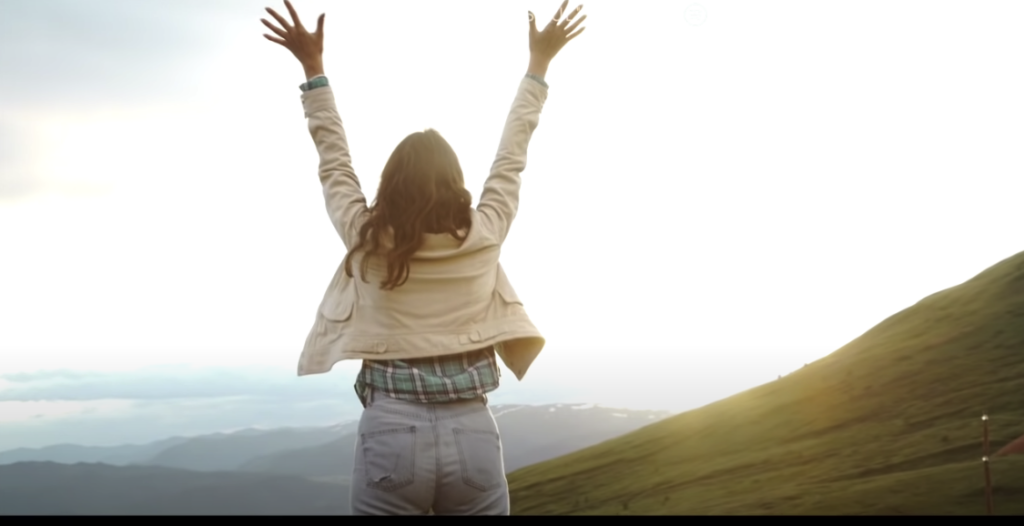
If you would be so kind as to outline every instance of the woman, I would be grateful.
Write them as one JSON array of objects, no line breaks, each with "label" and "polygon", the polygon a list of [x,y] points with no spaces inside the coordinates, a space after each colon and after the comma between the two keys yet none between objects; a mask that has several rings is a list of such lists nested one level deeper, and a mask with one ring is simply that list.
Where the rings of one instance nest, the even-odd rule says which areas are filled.
[{"label": "woman", "polygon": [[529,18],[530,63],[509,113],[497,154],[478,206],[474,210],[456,154],[434,129],[408,135],[394,151],[384,168],[375,203],[369,208],[353,171],[344,129],[324,72],[322,59],[324,14],[319,17],[315,33],[306,32],[290,2],[284,1],[295,26],[268,8],[281,27],[262,20],[276,35],[263,35],[291,51],[305,69],[307,82],[299,87],[309,129],[320,156],[319,174],[329,215],[348,252],[324,295],[300,359],[299,376],[326,373],[340,360],[359,359],[364,363],[354,386],[363,406],[353,472],[351,501],[353,514],[509,514],[509,500],[498,431],[485,394],[497,388],[499,371],[495,355],[521,380],[545,343],[532,323],[498,262],[500,249],[517,211],[521,172],[525,169],[527,147],[548,92],[544,78],[549,63],[565,44],[584,30],[574,31],[586,15],[569,25],[583,7],[578,7],[563,21],[567,0],[544,30],[538,32],[532,12]]}]

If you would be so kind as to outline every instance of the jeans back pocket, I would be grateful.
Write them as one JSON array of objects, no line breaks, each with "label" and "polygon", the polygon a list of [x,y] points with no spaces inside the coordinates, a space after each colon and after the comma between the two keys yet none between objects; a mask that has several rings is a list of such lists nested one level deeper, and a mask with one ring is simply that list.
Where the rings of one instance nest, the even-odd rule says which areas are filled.
[{"label": "jeans back pocket", "polygon": [[494,432],[454,428],[454,435],[456,446],[458,451],[463,481],[467,485],[482,491],[490,491],[500,486],[505,478],[499,434]]},{"label": "jeans back pocket", "polygon": [[380,430],[361,434],[361,450],[363,457],[367,487],[389,492],[397,490],[412,484],[414,480],[415,464],[416,426]]}]

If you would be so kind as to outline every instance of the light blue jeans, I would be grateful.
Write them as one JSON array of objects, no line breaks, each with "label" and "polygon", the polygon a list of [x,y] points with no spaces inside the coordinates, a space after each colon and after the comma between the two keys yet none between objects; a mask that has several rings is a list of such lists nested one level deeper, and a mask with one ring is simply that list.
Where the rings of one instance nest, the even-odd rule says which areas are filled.
[{"label": "light blue jeans", "polygon": [[425,404],[396,400],[371,389],[359,426],[351,488],[351,512],[357,515],[509,515],[508,487],[504,472],[501,442],[496,423],[484,397],[466,401],[436,404]]}]

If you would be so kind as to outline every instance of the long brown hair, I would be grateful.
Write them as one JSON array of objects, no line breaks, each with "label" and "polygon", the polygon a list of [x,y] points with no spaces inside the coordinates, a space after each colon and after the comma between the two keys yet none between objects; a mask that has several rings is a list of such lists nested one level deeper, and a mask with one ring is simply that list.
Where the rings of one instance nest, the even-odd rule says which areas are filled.
[{"label": "long brown hair", "polygon": [[357,251],[366,251],[359,269],[365,283],[371,257],[385,258],[387,264],[387,277],[381,284],[381,290],[392,290],[408,280],[410,258],[423,244],[423,235],[429,233],[448,233],[460,241],[464,240],[471,222],[472,196],[465,187],[462,170],[456,154],[447,141],[434,128],[408,135],[394,150],[383,171],[376,198],[370,208],[370,216],[360,229],[358,241],[345,257],[344,264],[346,274],[352,278],[351,257]]}]

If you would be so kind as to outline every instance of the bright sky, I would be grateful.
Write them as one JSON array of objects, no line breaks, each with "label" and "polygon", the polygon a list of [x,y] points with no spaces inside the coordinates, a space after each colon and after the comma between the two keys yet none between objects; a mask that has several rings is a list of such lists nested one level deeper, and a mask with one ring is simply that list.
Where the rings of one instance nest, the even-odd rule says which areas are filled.
[{"label": "bright sky", "polygon": [[[905,2],[619,1],[584,1],[586,31],[554,60],[547,76],[551,91],[530,147],[519,212],[501,260],[533,320],[549,344],[520,387],[509,373],[504,388],[527,390],[555,386],[599,390],[626,405],[689,408],[763,383],[832,352],[888,316],[1022,250],[1020,196],[1024,194],[1024,100],[1022,2]],[[303,69],[285,49],[262,38],[266,5],[287,12],[277,1],[4,0],[0,7],[0,374],[47,370],[118,371],[156,365],[294,367],[324,290],[345,252],[326,216],[316,171],[318,160],[298,98]],[[326,10],[325,62],[365,192],[372,200],[383,164],[407,134],[433,126],[453,144],[475,197],[483,187],[511,103],[528,62],[527,9],[543,18],[557,11],[559,0],[395,2],[296,0],[294,4],[309,27]],[[348,382],[358,363],[335,368]]]}]

